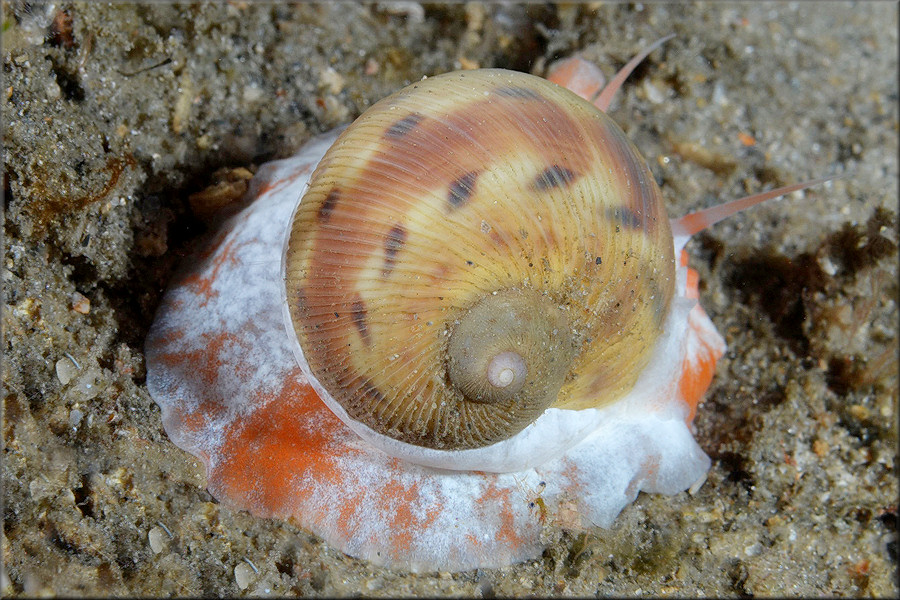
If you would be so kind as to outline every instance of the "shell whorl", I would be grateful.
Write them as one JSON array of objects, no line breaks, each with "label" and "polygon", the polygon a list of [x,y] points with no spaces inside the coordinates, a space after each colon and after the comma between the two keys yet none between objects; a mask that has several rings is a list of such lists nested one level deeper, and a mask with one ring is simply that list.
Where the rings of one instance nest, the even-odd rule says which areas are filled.
[{"label": "shell whorl", "polygon": [[442,450],[483,447],[516,434],[549,406],[577,409],[604,405],[626,394],[646,364],[675,292],[672,236],[657,186],[643,160],[612,121],[588,103],[559,86],[530,75],[494,69],[446,74],[418,82],[375,104],[340,136],[317,168],[294,217],[285,258],[288,309],[305,358],[315,378],[354,419],[383,434],[408,443]]},{"label": "shell whorl", "polygon": [[550,297],[529,289],[508,289],[485,296],[463,313],[452,328],[447,349],[447,372],[450,384],[462,393],[469,403],[486,404],[482,411],[485,418],[501,419],[506,422],[527,425],[555,401],[573,360],[577,346],[571,333],[567,314]]}]

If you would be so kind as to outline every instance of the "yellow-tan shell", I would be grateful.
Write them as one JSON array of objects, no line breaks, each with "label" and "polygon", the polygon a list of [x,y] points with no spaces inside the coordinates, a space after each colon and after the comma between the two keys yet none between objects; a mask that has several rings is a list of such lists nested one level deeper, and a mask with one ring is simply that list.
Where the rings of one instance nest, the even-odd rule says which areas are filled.
[{"label": "yellow-tan shell", "polygon": [[[440,449],[461,449],[485,446],[515,435],[549,406],[574,409],[606,405],[627,393],[646,364],[670,306],[675,286],[672,236],[659,191],[646,164],[613,121],[580,97],[539,77],[502,70],[488,69],[450,73],[417,82],[372,106],[340,136],[315,171],[295,215],[285,258],[287,298],[292,322],[313,375],[352,418],[385,435],[412,444]],[[526,367],[499,368],[502,385],[519,377],[521,390],[488,397],[462,384],[454,371],[461,360],[478,378],[486,365],[508,350]]]}]

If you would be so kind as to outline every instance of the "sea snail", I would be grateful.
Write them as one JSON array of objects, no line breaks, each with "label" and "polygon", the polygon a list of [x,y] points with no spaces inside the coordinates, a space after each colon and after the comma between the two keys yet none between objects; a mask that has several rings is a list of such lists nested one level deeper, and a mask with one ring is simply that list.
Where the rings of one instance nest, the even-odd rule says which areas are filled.
[{"label": "sea snail", "polygon": [[[578,513],[585,524],[607,525],[642,490],[673,495],[702,480],[710,464],[688,430],[694,409],[708,384],[725,344],[697,302],[696,278],[679,252],[690,235],[742,208],[817,182],[772,191],[669,221],[650,170],[619,128],[590,102],[552,82],[526,74],[490,69],[446,74],[422,80],[375,104],[347,129],[312,141],[294,158],[263,166],[247,197],[254,201],[230,220],[171,284],[147,340],[147,383],[171,439],[206,462],[210,492],[229,506],[294,520],[350,555],[414,570],[455,570],[503,565],[537,555],[545,520]],[[609,86],[594,104],[608,107]],[[622,70],[629,71],[655,44]]]}]

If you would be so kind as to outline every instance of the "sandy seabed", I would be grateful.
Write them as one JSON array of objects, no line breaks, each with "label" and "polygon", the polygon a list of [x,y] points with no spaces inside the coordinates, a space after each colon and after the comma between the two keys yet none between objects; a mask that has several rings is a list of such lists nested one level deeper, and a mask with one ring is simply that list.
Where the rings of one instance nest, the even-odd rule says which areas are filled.
[{"label": "sandy seabed", "polygon": [[[896,3],[506,4],[187,4],[3,3],[4,145],[3,595],[481,595],[895,596],[897,592],[897,411],[898,8]],[[578,533],[550,523],[542,558],[503,569],[415,575],[379,568],[347,556],[292,525],[225,509],[208,494],[201,463],[169,442],[144,383],[143,341],[173,269],[206,229],[187,197],[208,187],[217,168],[253,167],[289,155],[313,135],[350,121],[376,100],[425,75],[474,66],[514,68],[541,75],[552,61],[578,52],[611,74],[641,48],[669,32],[676,35],[633,73],[610,112],[651,164],[673,216],[766,188],[835,173],[841,179],[744,212],[700,235],[688,247],[702,280],[701,301],[730,346],[696,421],[698,442],[714,461],[707,482],[695,495],[639,496],[610,529]]]}]

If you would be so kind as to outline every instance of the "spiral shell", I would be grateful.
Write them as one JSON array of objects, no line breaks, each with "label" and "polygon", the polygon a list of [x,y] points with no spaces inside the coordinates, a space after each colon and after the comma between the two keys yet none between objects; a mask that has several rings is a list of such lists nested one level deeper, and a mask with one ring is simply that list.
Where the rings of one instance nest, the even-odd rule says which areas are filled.
[{"label": "spiral shell", "polygon": [[420,81],[375,104],[341,135],[319,164],[295,213],[284,260],[288,312],[311,373],[348,415],[380,433],[406,443],[440,450],[484,447],[517,434],[549,407],[576,409],[605,406],[628,392],[647,363],[671,305],[675,287],[673,238],[657,185],[642,158],[610,118],[568,90],[531,75],[490,69],[446,74]]}]

